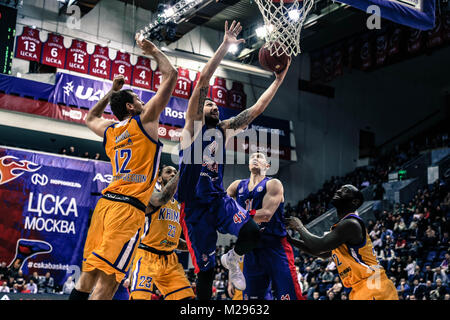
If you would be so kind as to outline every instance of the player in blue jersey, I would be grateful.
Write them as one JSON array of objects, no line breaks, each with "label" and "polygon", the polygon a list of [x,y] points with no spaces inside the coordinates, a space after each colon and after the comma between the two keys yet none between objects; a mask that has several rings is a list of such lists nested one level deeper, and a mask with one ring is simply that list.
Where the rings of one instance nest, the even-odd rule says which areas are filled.
[{"label": "player in blue jersey", "polygon": [[247,286],[243,293],[243,299],[256,299],[260,300],[267,299],[267,292],[273,290],[275,300],[304,300],[297,278],[292,247],[288,242],[286,237],[287,233],[283,221],[284,209],[284,191],[282,183],[277,179],[266,177],[266,173],[270,166],[268,158],[261,152],[251,154],[249,162],[250,178],[235,181],[228,187],[227,192],[229,196],[235,198],[240,205],[249,211],[255,222],[259,224],[261,232],[261,238],[257,247],[245,255],[243,266],[243,273],[245,277]]},{"label": "player in blue jersey", "polygon": [[229,278],[237,289],[245,290],[245,279],[238,265],[244,254],[250,251],[256,246],[259,239],[259,227],[250,217],[248,212],[233,199],[228,196],[223,187],[223,178],[225,147],[225,141],[245,129],[253,120],[265,110],[282,83],[289,68],[289,64],[284,71],[275,75],[275,79],[254,105],[232,118],[220,121],[218,107],[213,101],[207,98],[210,80],[231,45],[242,43],[243,39],[238,40],[237,36],[243,28],[234,21],[229,28],[226,21],[223,42],[202,70],[198,81],[189,100],[185,123],[180,140],[180,162],[179,169],[180,175],[176,198],[182,204],[183,230],[197,275],[197,300],[209,300],[212,294],[212,285],[214,278],[215,255],[217,236],[217,232],[238,236],[235,247],[221,260],[223,265],[229,270]]}]

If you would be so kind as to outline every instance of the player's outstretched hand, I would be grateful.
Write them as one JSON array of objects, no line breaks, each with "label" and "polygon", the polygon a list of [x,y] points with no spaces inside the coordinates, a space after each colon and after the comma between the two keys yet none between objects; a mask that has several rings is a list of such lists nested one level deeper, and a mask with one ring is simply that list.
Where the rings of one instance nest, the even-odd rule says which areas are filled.
[{"label": "player's outstretched hand", "polygon": [[242,30],[242,25],[241,27],[240,22],[236,23],[237,22],[233,20],[233,21],[230,27],[228,27],[228,21],[225,21],[224,44],[225,43],[229,45],[235,44],[237,45],[245,42],[245,39],[237,39],[237,37]]},{"label": "player's outstretched hand", "polygon": [[125,80],[124,75],[119,74],[121,75],[116,75],[113,80],[112,89],[114,91],[120,91],[122,88],[125,82]]},{"label": "player's outstretched hand", "polygon": [[144,38],[144,36],[140,33],[136,33],[135,37],[136,43],[142,50],[143,51],[142,53],[146,55],[153,55],[158,49],[155,44],[154,44],[150,41]]},{"label": "player's outstretched hand", "polygon": [[299,230],[303,225],[303,223],[296,217],[288,217],[290,218],[286,218],[285,221],[286,227],[289,229],[295,230]]},{"label": "player's outstretched hand", "polygon": [[285,77],[289,69],[292,59],[293,58],[289,57],[287,64],[284,70],[278,73],[275,73],[275,76],[277,80],[282,80],[280,81],[284,80]]}]

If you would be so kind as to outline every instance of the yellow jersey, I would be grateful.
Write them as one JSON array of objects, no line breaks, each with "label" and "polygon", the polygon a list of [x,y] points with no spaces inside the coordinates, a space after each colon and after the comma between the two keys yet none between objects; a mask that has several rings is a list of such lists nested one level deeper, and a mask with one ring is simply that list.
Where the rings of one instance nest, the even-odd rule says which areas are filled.
[{"label": "yellow jersey", "polygon": [[[182,229],[180,221],[181,217],[181,206],[179,202],[173,198],[151,214],[147,214],[145,223],[143,236],[141,238],[141,243],[156,250],[169,252],[177,248],[181,234]],[[159,192],[158,188],[156,188]]]},{"label": "yellow jersey", "polygon": [[[352,246],[344,244],[333,250],[332,251],[332,257],[342,282],[345,287],[351,287],[360,281],[368,278],[377,274],[384,273],[384,269],[378,262],[372,244],[370,237],[367,232],[361,218],[355,213],[350,213],[340,220],[340,221],[351,218],[356,218],[360,223],[363,228],[363,232],[365,233],[365,240],[359,246]],[[334,229],[337,224],[334,224],[330,230]]]},{"label": "yellow jersey", "polygon": [[138,115],[111,125],[105,130],[103,142],[106,154],[110,159],[112,166],[113,177],[111,183],[101,193],[110,192],[132,197],[140,200],[145,206],[149,201],[157,179],[159,163],[162,149],[162,143],[151,138],[145,130]]}]

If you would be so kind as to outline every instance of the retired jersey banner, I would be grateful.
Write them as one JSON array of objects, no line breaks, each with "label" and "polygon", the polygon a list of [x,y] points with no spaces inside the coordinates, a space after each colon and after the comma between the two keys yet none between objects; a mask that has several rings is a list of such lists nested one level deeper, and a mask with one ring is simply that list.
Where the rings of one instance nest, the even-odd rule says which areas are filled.
[{"label": "retired jersey banner", "polygon": [[42,63],[48,65],[59,68],[64,68],[65,62],[66,53],[66,49],[64,46],[64,40],[63,36],[56,34],[49,34],[46,42],[44,43],[42,53]]},{"label": "retired jersey banner", "polygon": [[23,30],[22,35],[17,37],[16,46],[16,52],[15,57],[18,58],[38,62],[40,61],[41,55],[42,43],[39,36],[39,30],[26,26],[24,26]]},{"label": "retired jersey banner", "polygon": [[0,240],[2,244],[0,248],[0,260],[20,268],[27,276],[36,271],[40,275],[50,272],[56,283],[61,285],[70,273],[79,276],[82,259],[83,249],[88,227],[89,216],[95,205],[91,193],[94,170],[94,160],[86,160],[10,148],[0,148],[0,200],[2,204],[0,208]]},{"label": "retired jersey banner", "polygon": [[109,51],[108,47],[103,47],[99,45],[96,45],[93,53],[90,57],[89,64],[89,74],[95,76],[102,78],[109,79],[110,77],[111,65],[111,61],[109,57]]},{"label": "retired jersey banner", "polygon": [[65,69],[81,73],[87,74],[88,72],[89,56],[87,50],[87,43],[81,40],[73,39],[71,47],[67,51],[67,55]]}]

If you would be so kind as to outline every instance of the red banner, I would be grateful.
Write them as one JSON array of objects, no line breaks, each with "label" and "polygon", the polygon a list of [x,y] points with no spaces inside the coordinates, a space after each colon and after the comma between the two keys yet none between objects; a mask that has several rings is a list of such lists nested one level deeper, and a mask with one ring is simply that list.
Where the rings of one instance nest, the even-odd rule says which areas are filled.
[{"label": "red banner", "polygon": [[228,91],[226,87],[226,81],[225,79],[220,77],[216,77],[212,86],[211,90],[211,94],[210,96],[213,101],[219,106],[226,107],[227,105],[228,97]]},{"label": "red banner", "polygon": [[42,53],[42,59],[41,63],[44,64],[59,68],[64,68],[66,56],[66,49],[64,46],[64,40],[63,36],[54,33],[50,33],[46,42],[44,43]]},{"label": "red banner", "polygon": [[174,96],[182,98],[189,99],[191,92],[192,82],[189,76],[189,71],[190,70],[179,67],[178,70],[178,74],[177,83],[175,88],[172,94],[172,96]]},{"label": "red banner", "polygon": [[106,79],[110,79],[111,65],[111,61],[109,57],[109,50],[107,47],[103,47],[99,45],[96,45],[93,53],[90,57],[89,68],[89,74],[95,76]]},{"label": "red banner", "polygon": [[228,93],[228,107],[241,110],[246,108],[246,95],[243,89],[243,85],[241,82],[233,81],[232,87],[231,89]]},{"label": "red banner", "polygon": [[150,64],[150,59],[146,57],[139,56],[136,64],[133,68],[133,85],[147,89],[151,89],[152,72]]},{"label": "red banner", "polygon": [[152,90],[156,92],[159,89],[160,83],[161,85],[162,75],[158,68],[157,70],[153,71],[153,77],[152,86]]},{"label": "red banner", "polygon": [[89,57],[87,51],[87,46],[86,42],[77,39],[73,39],[71,46],[67,51],[67,55],[65,69],[85,74],[89,73],[88,72]]},{"label": "red banner", "polygon": [[117,54],[116,58],[112,63],[112,72],[111,70],[110,80],[113,80],[116,75],[123,75],[125,80],[126,85],[127,84],[131,84],[132,72],[132,66],[130,62],[130,54],[125,52],[120,52],[120,50]]},{"label": "red banner", "polygon": [[17,37],[16,48],[16,58],[24,59],[26,60],[40,62],[41,54],[42,43],[39,36],[39,30],[37,30],[27,26],[24,26],[23,30],[22,35]]}]

